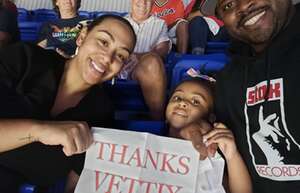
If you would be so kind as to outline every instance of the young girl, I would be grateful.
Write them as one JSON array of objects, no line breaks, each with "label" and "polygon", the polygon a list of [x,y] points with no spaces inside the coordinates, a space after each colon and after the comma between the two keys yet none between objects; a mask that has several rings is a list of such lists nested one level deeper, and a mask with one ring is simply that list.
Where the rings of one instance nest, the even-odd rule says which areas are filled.
[{"label": "young girl", "polygon": [[[216,144],[224,156],[227,164],[228,186],[231,193],[248,193],[252,192],[250,176],[249,175],[245,165],[237,149],[232,132],[221,123],[215,123],[213,128],[208,123],[212,121],[213,99],[213,83],[204,79],[194,78],[193,79],[185,80],[176,87],[168,103],[166,111],[166,119],[169,126],[169,136],[178,138],[182,138],[180,132],[187,127],[201,127],[204,141],[207,146],[211,146],[212,144]],[[208,176],[212,178],[218,178],[217,171],[220,176],[220,169],[216,170],[216,167],[220,168],[220,164],[222,159],[218,154],[210,158],[213,166],[213,170],[206,174],[198,176],[198,179],[203,179],[203,177]],[[200,180],[197,186],[197,191],[201,192],[210,189],[211,191],[222,192],[220,187],[212,187],[209,183],[210,179],[207,179],[208,184],[206,184]],[[205,162],[206,160],[200,161]]]}]

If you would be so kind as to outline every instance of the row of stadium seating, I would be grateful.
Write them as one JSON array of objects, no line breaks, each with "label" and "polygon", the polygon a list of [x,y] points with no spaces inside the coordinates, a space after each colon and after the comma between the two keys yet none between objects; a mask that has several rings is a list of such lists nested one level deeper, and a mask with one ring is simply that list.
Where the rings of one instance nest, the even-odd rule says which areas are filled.
[{"label": "row of stadium seating", "polygon": [[[18,21],[21,22],[30,22],[28,21],[41,22],[50,21],[58,18],[58,15],[54,10],[50,9],[45,9],[27,10],[22,8],[18,8]],[[99,11],[93,12],[83,11],[79,11],[79,15],[82,17],[89,19],[92,19],[109,12],[105,11]],[[127,14],[125,11],[124,13],[118,12],[110,12],[108,13],[113,14],[123,16]]]}]

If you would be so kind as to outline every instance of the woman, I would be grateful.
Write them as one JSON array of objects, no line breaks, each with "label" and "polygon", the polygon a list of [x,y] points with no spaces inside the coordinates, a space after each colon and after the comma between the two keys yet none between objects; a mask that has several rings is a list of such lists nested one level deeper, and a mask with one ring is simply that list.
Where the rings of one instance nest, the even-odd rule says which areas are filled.
[{"label": "woman", "polygon": [[[57,179],[66,175],[71,171],[75,171],[77,175],[81,172],[83,164],[83,153],[92,142],[92,136],[88,126],[110,126],[113,114],[109,99],[98,85],[103,82],[109,80],[118,74],[127,58],[134,49],[136,38],[131,25],[124,19],[118,16],[106,15],[95,20],[86,28],[82,30],[76,42],[78,52],[72,59],[66,60],[55,52],[45,50],[35,45],[19,44],[9,47],[0,53],[0,118],[0,157],[0,192],[5,192],[4,187],[8,188],[7,192],[13,192],[13,188],[18,186],[6,176],[11,176],[15,181],[16,177],[21,181],[26,180],[39,185],[46,186],[54,183]],[[13,170],[17,174],[11,175]],[[77,121],[87,121],[87,123]]]},{"label": "woman", "polygon": [[81,0],[52,0],[53,6],[59,17],[58,19],[44,23],[41,28],[39,34],[38,41],[38,45],[44,48],[49,49],[54,49],[63,56],[68,58],[70,56],[74,54],[76,47],[76,40],[79,33],[82,28],[82,26],[86,25],[88,18],[85,18],[78,15],[78,10],[81,4]]}]

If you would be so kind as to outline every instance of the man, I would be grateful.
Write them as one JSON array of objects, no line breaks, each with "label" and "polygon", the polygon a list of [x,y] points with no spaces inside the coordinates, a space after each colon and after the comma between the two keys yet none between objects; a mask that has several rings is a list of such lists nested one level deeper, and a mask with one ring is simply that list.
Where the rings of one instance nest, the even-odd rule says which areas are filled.
[{"label": "man", "polygon": [[135,80],[140,84],[146,103],[150,110],[151,117],[156,120],[162,119],[164,110],[164,104],[166,93],[166,77],[163,59],[168,53],[170,49],[170,40],[167,33],[167,27],[164,21],[156,17],[151,15],[151,11],[154,1],[152,0],[131,0],[131,11],[125,18],[130,22],[134,29],[137,36],[137,40],[134,52],[131,57],[128,63],[120,74],[122,79],[131,79]]},{"label": "man", "polygon": [[[300,93],[298,89],[300,56],[300,30],[299,25],[300,13],[299,6],[294,6],[291,0],[233,0],[229,1],[215,0],[208,0],[203,4],[202,12],[208,14],[216,14],[224,23],[229,33],[236,41],[231,50],[232,56],[231,63],[227,65],[217,77],[216,94],[216,113],[219,121],[224,122],[233,132],[236,138],[237,146],[245,161],[252,177],[255,193],[277,193],[294,192],[300,190],[300,134],[298,117]],[[204,152],[199,136],[198,141],[193,137],[193,142]],[[185,130],[184,134],[188,139],[192,139],[191,134]],[[220,129],[216,128],[212,132],[217,133]],[[189,130],[195,133],[195,128]]]},{"label": "man", "polygon": [[187,51],[188,45],[188,23],[186,19],[185,21],[185,11],[186,7],[182,1],[183,0],[156,0],[153,2],[155,2],[152,9],[152,13],[165,21],[168,27],[168,34],[171,39],[173,44],[176,45],[176,51],[184,55]]},{"label": "man", "polygon": [[19,41],[20,37],[19,29],[18,28],[17,13],[15,9],[15,5],[11,2],[8,0],[0,0],[0,48],[8,44],[13,43],[17,41]]},{"label": "man", "polygon": [[81,0],[52,0],[53,5],[54,9],[59,15],[59,19],[45,23],[41,28],[39,35],[38,45],[44,48],[49,49],[54,49],[63,56],[67,58],[75,54],[76,48],[76,44],[75,42],[79,33],[84,25],[86,24],[85,18],[78,16],[78,9],[80,8]]}]

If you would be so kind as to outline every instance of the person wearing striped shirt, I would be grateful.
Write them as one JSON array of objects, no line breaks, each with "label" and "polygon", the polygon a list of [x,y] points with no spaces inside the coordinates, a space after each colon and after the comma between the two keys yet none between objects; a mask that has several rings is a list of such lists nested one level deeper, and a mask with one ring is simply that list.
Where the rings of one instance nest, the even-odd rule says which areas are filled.
[{"label": "person wearing striped shirt", "polygon": [[134,52],[131,56],[127,64],[120,74],[119,77],[123,79],[132,79],[137,81],[141,86],[144,98],[153,119],[158,120],[163,118],[165,95],[166,97],[166,75],[163,60],[168,53],[171,47],[171,42],[168,36],[167,29],[168,31],[165,21],[155,16],[151,15],[151,10],[155,0],[131,0],[131,12],[124,17],[130,22],[134,29],[137,36],[137,40]]}]

